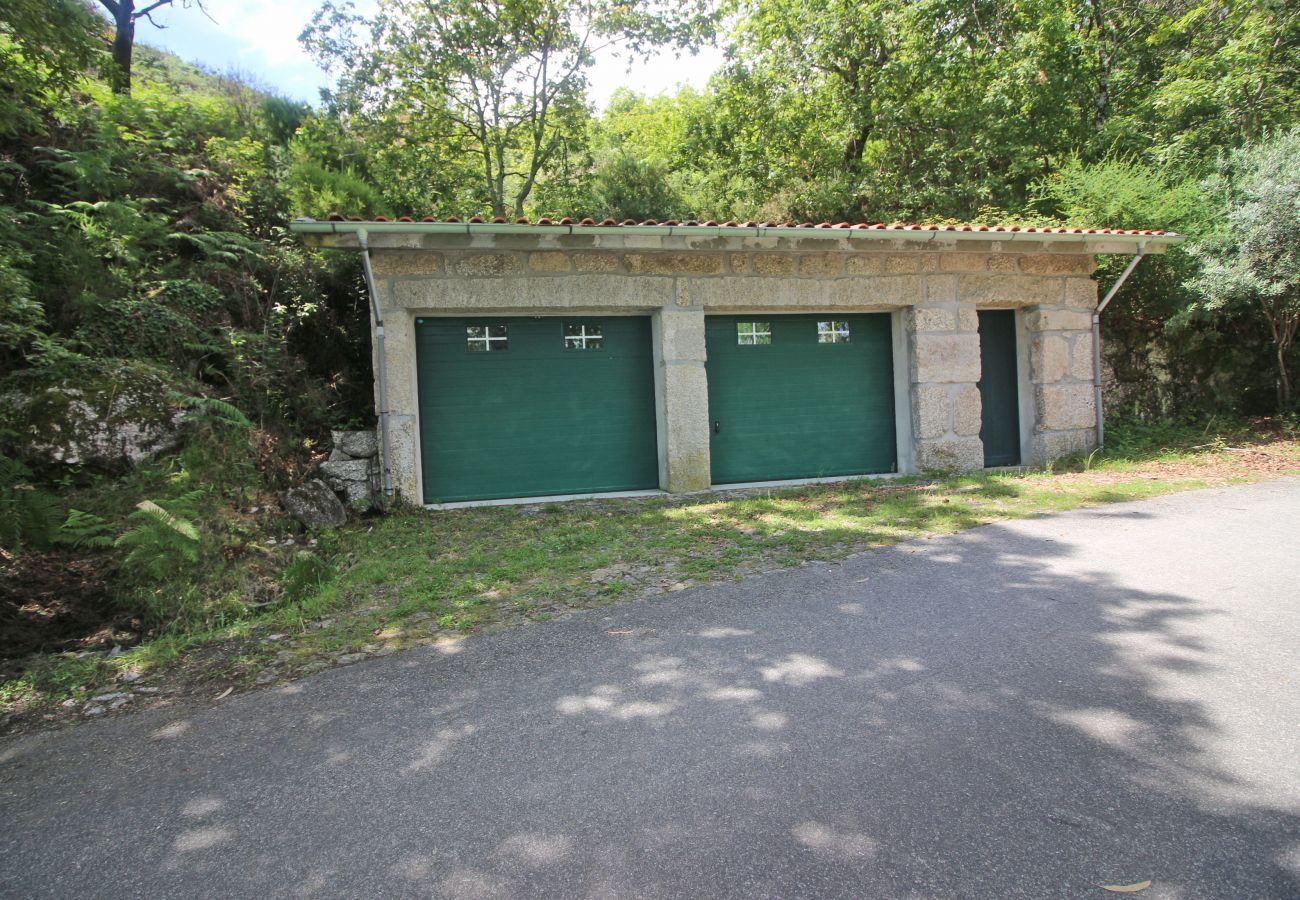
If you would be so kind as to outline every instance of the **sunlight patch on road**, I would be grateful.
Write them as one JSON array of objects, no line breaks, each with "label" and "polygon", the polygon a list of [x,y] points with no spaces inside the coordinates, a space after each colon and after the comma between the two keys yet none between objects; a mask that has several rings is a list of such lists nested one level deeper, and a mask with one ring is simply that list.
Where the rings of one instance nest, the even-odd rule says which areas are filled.
[{"label": "sunlight patch on road", "polygon": [[763,668],[761,672],[763,679],[797,686],[802,686],[826,678],[843,676],[843,672],[817,657],[800,653],[787,655],[781,662]]}]

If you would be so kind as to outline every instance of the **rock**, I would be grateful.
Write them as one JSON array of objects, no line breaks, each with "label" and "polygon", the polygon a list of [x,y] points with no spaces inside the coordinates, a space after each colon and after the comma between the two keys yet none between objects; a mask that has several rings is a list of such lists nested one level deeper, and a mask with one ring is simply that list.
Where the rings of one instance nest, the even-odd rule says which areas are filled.
[{"label": "rock", "polygon": [[336,663],[340,665],[347,665],[355,663],[365,659],[367,655],[364,653],[342,654],[336,658]]},{"label": "rock", "polygon": [[112,701],[131,696],[127,693],[123,692],[113,692],[92,697],[89,702],[94,703],[98,703]]},{"label": "rock", "polygon": [[378,467],[374,459],[329,460],[321,464],[320,471],[321,475],[331,488],[344,494],[349,507],[359,512],[363,512],[373,507],[375,497],[379,495],[378,474]]},{"label": "rock", "polygon": [[119,676],[119,680],[125,683],[132,683],[141,680],[143,677],[142,673],[134,670],[129,670],[124,672]]},{"label": "rock", "polygon": [[105,712],[105,708],[103,706],[89,705],[83,709],[83,715],[88,716],[96,716],[101,715]]},{"label": "rock", "polygon": [[633,570],[632,566],[624,564],[617,564],[597,569],[591,573],[589,580],[593,583],[599,583],[603,584],[622,579],[630,576]]},{"label": "rock", "polygon": [[176,396],[186,394],[163,369],[144,363],[115,361],[76,371],[60,380],[11,381],[5,386],[18,389],[0,399],[7,425],[14,433],[14,442],[22,456],[42,462],[81,466],[107,471],[122,471],[156,454],[176,448],[181,441],[183,410]]},{"label": "rock", "polygon": [[332,431],[332,439],[335,450],[339,451],[354,459],[368,459],[378,456],[378,444],[376,434],[372,429],[362,431]]},{"label": "rock", "polygon": [[280,499],[285,510],[309,530],[316,531],[345,524],[347,517],[346,509],[328,485],[319,479],[312,479],[304,484],[290,489]]},{"label": "rock", "polygon": [[127,697],[121,698],[114,701],[108,706],[110,710],[117,709],[132,701],[133,697],[128,696]]},{"label": "rock", "polygon": [[139,694],[156,694],[160,693],[160,689],[156,687],[137,687],[132,690]]}]

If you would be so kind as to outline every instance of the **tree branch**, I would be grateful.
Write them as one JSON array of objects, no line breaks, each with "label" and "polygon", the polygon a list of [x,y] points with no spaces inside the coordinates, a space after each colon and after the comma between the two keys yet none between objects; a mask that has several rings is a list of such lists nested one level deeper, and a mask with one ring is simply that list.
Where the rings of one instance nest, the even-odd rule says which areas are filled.
[{"label": "tree branch", "polygon": [[[148,17],[150,13],[164,6],[170,6],[175,0],[159,0],[143,9],[135,11],[132,15],[132,19],[138,19],[144,17]],[[199,8],[203,9],[201,3]]]}]

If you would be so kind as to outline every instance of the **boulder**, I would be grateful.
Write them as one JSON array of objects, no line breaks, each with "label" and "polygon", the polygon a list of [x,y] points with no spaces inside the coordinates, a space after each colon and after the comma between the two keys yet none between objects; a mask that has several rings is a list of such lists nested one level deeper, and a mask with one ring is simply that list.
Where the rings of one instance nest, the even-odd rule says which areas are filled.
[{"label": "boulder", "polygon": [[284,509],[310,531],[317,531],[346,524],[347,516],[346,509],[329,485],[319,479],[314,479],[290,489],[280,498]]},{"label": "boulder", "polygon": [[84,367],[61,377],[11,381],[3,401],[4,415],[18,454],[34,462],[83,466],[119,472],[159,453],[175,449],[180,443],[184,409],[176,397],[189,393],[170,379],[168,373],[150,364],[114,361]]},{"label": "boulder", "polygon": [[353,459],[369,459],[378,455],[378,446],[375,432],[371,429],[363,431],[333,431],[332,436],[334,449]]}]

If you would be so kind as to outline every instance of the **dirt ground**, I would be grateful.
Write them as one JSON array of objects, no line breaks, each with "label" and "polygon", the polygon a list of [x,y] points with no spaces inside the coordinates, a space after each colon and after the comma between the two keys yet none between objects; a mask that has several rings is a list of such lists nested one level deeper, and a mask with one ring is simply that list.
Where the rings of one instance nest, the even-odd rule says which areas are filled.
[{"label": "dirt ground", "polygon": [[32,654],[107,649],[115,645],[128,646],[138,641],[141,635],[139,623],[134,616],[115,607],[108,592],[108,562],[102,557],[88,557],[78,551],[30,552],[16,558],[0,550],[0,677],[10,677],[21,672],[21,661]]}]

